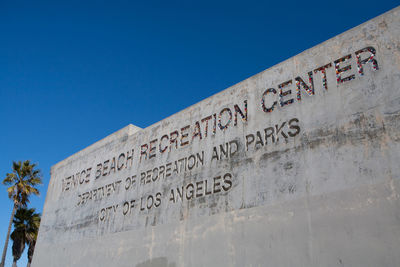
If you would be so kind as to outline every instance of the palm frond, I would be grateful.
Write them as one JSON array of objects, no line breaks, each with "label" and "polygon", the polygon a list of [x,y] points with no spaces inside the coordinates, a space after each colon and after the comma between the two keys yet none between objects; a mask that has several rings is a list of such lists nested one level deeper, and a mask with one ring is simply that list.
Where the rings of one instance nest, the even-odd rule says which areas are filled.
[{"label": "palm frond", "polygon": [[14,229],[12,236],[12,240],[20,240],[22,239],[30,246],[34,245],[36,241],[39,229],[40,223],[40,213],[36,213],[34,208],[29,209],[22,207],[17,210],[13,221]]},{"label": "palm frond", "polygon": [[12,173],[9,173],[8,172],[2,183],[10,187],[7,190],[9,198],[13,200],[16,205],[26,206],[27,203],[29,203],[29,196],[33,194],[35,195],[39,195],[39,190],[35,187],[42,183],[41,177],[40,170],[34,168],[37,166],[35,163],[31,163],[28,159],[22,162],[20,161],[13,161],[12,166]]}]

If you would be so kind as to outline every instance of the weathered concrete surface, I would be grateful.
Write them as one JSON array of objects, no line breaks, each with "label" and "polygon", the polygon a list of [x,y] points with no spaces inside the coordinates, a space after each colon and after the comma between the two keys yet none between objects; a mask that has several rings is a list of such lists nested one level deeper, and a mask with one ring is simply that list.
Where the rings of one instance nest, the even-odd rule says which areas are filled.
[{"label": "weathered concrete surface", "polygon": [[[325,42],[143,130],[130,126],[53,166],[33,263],[33,267],[52,266],[132,266],[136,267],[179,266],[400,266],[400,60],[400,7]],[[303,89],[310,83],[308,74],[311,70],[315,92]],[[296,77],[301,77],[299,85],[301,101],[296,98]],[[326,69],[326,90],[320,67],[330,63]],[[220,145],[229,151],[223,155]]]}]

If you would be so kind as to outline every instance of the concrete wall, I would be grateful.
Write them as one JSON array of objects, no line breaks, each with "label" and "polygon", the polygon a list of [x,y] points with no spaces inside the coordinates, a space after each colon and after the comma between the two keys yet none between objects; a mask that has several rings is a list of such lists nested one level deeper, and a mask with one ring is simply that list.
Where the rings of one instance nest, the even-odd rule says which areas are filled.
[{"label": "concrete wall", "polygon": [[400,7],[306,51],[145,129],[130,126],[53,166],[33,263],[33,267],[54,266],[130,266],[136,267],[179,266],[400,266],[400,69]]}]

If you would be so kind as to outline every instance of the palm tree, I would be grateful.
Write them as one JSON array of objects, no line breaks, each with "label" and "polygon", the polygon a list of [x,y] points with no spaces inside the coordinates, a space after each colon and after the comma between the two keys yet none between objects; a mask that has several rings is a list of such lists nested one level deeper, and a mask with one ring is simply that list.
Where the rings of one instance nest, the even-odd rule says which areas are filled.
[{"label": "palm tree", "polygon": [[28,259],[27,267],[30,267],[31,265],[33,255],[35,247],[37,235],[36,233],[35,240],[31,243],[29,243],[28,251],[27,255]]},{"label": "palm tree", "polygon": [[14,260],[13,261],[13,267],[17,267],[16,263],[20,258],[25,248],[25,244],[29,244],[28,255],[28,266],[30,266],[31,261],[33,253],[34,246],[38,232],[40,223],[40,214],[36,213],[34,208],[29,209],[22,207],[17,210],[15,217],[13,221],[14,225],[14,230],[11,234],[11,239],[13,240],[13,244],[12,248]]},{"label": "palm tree", "polygon": [[0,263],[0,267],[4,267],[6,254],[7,250],[10,233],[13,220],[16,210],[20,207],[25,207],[29,200],[29,196],[32,194],[39,195],[39,191],[34,187],[41,184],[41,178],[40,171],[35,169],[36,164],[31,164],[29,160],[23,162],[19,161],[17,162],[13,162],[12,169],[12,173],[7,173],[6,177],[3,181],[3,185],[9,186],[7,190],[9,198],[13,201],[13,208],[10,220],[6,238],[5,245],[3,251],[2,258]]},{"label": "palm tree", "polygon": [[28,246],[28,251],[27,255],[28,259],[27,267],[30,267],[35,247],[39,229],[41,219],[40,217],[40,213],[34,213],[34,208],[33,211],[32,216],[30,216],[29,226],[28,230],[29,228],[28,234],[26,238]]},{"label": "palm tree", "polygon": [[19,231],[15,229],[11,234],[11,236],[10,236],[13,241],[12,249],[13,259],[13,263],[12,267],[17,267],[17,265],[16,263],[20,258],[25,248],[25,237],[23,231]]}]

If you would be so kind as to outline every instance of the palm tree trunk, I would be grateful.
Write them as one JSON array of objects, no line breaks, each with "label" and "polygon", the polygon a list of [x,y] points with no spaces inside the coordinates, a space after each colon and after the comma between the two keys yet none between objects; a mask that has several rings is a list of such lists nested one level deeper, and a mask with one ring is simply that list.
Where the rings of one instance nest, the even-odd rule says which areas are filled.
[{"label": "palm tree trunk", "polygon": [[13,220],[17,207],[18,206],[14,204],[14,205],[11,216],[10,220],[7,234],[5,244],[2,255],[2,259],[0,265],[0,267],[4,267],[5,263],[6,254],[8,246],[9,239],[12,225]]},{"label": "palm tree trunk", "polygon": [[12,267],[17,267],[17,266],[16,262],[18,261],[14,260],[13,263]]},{"label": "palm tree trunk", "polygon": [[32,266],[31,265],[31,262],[28,261],[27,266],[28,267]]}]

